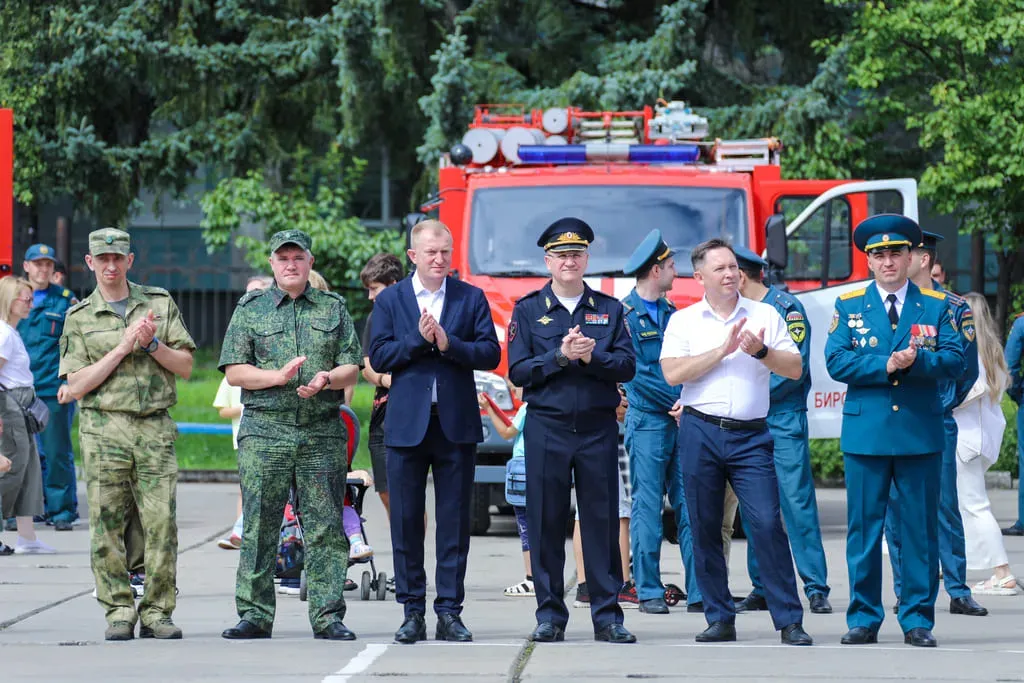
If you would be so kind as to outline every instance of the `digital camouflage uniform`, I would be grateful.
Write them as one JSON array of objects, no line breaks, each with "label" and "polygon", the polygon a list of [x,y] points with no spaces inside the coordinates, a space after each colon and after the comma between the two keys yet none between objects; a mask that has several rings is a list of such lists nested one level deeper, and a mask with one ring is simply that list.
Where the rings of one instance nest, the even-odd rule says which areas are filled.
[{"label": "digital camouflage uniform", "polygon": [[[138,607],[138,617],[145,626],[172,615],[175,605],[177,545],[176,506],[177,465],[174,444],[178,431],[167,410],[176,403],[175,375],[137,346],[99,387],[80,400],[79,435],[87,483],[91,536],[91,561],[99,602],[105,609],[108,623],[137,621],[136,610],[129,583],[125,541],[127,527],[136,506],[142,522],[146,571],[145,594]],[[129,283],[129,298],[124,319],[116,313],[97,290],[68,311],[61,343],[60,375],[62,379],[100,360],[120,343],[127,327],[153,310],[157,327],[156,338],[171,349],[195,350],[195,345],[183,323],[178,307],[165,289]]]},{"label": "digital camouflage uniform", "polygon": [[308,358],[295,376],[284,386],[242,392],[243,413],[238,436],[238,457],[243,499],[244,528],[237,575],[236,606],[240,618],[268,631],[272,628],[275,612],[274,572],[282,515],[294,479],[303,523],[310,620],[314,632],[321,632],[346,614],[343,593],[348,561],[349,543],[341,525],[347,472],[346,444],[347,434],[338,413],[344,392],[326,389],[309,399],[301,399],[296,392],[320,371],[328,371],[340,365],[360,365],[363,353],[342,296],[309,287],[294,300],[275,285],[267,290],[258,290],[241,297],[225,335],[218,367],[244,364],[275,371],[299,355]]}]

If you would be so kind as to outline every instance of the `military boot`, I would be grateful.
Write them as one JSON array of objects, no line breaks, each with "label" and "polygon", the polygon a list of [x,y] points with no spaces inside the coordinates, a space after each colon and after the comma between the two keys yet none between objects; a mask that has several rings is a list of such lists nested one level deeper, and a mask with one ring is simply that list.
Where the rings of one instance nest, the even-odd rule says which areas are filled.
[{"label": "military boot", "polygon": [[139,636],[141,638],[170,639],[181,639],[183,635],[182,630],[174,624],[170,618],[164,617],[148,625],[141,626]]},{"label": "military boot", "polygon": [[110,624],[105,631],[104,638],[108,641],[126,641],[134,638],[134,625],[128,622],[122,621],[117,621]]}]

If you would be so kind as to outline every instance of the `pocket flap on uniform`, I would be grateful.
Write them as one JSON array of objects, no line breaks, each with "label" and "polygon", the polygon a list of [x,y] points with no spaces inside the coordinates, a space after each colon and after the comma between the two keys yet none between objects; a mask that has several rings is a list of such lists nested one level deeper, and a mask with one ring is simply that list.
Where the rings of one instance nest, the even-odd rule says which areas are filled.
[{"label": "pocket flap on uniform", "polygon": [[844,415],[861,415],[861,406],[859,401],[846,400],[843,407],[843,411],[842,411]]},{"label": "pocket flap on uniform", "polygon": [[274,321],[265,323],[265,324],[256,326],[253,331],[257,336],[268,336],[282,333],[284,330],[284,322]]},{"label": "pocket flap on uniform", "polygon": [[339,324],[339,320],[336,316],[332,318],[313,318],[311,321],[311,326],[315,329],[322,332],[330,332],[336,329]]}]

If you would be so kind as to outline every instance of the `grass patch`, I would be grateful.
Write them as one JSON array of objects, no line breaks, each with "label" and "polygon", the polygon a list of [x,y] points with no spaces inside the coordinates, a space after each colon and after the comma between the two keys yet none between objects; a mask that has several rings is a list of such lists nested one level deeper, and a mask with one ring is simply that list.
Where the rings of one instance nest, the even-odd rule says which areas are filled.
[{"label": "grass patch", "polygon": [[[179,380],[177,384],[178,402],[169,412],[176,422],[225,423],[230,422],[220,418],[212,404],[223,375],[217,368],[217,353],[201,349],[195,355],[195,368],[189,381]],[[237,460],[230,435],[181,434],[176,441],[176,453],[180,469],[237,470]],[[371,469],[369,453],[367,448],[369,417],[372,406],[373,386],[361,382],[356,388],[352,407],[359,418],[362,432],[358,449],[353,461],[353,469]],[[72,437],[77,466],[81,467],[77,422],[76,418],[72,433]]]}]

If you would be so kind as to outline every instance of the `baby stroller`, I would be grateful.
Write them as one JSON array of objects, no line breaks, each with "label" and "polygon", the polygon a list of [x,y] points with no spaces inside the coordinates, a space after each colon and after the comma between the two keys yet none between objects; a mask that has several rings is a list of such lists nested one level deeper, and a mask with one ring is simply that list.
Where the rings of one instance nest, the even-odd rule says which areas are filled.
[{"label": "baby stroller", "polygon": [[[385,600],[387,595],[387,575],[376,570],[372,554],[368,560],[359,560],[353,563],[369,562],[370,569],[362,573],[360,588],[360,596],[362,600],[368,600],[375,596],[378,600]],[[347,446],[347,458],[349,470],[360,440],[360,426],[358,418],[350,407],[342,405],[339,410],[348,435]],[[352,506],[360,518],[360,527],[363,538],[368,540],[362,518],[363,502],[368,488],[360,478],[347,478],[345,503]],[[307,601],[307,576],[304,567],[300,575],[299,600]],[[297,514],[299,529],[301,535],[301,515]]]}]

